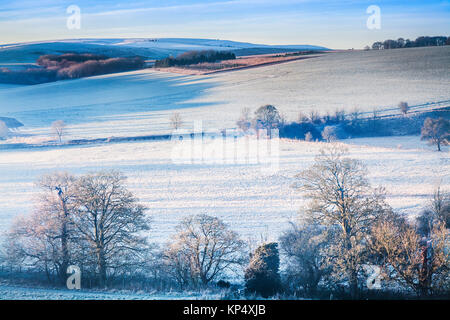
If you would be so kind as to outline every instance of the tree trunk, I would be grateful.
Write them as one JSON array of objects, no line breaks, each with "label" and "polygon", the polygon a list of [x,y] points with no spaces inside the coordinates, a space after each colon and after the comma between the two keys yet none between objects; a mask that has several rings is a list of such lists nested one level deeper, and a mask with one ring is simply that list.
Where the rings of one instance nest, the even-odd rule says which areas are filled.
[{"label": "tree trunk", "polygon": [[352,270],[350,276],[350,291],[351,299],[356,300],[354,299],[358,299],[358,285],[357,274],[356,270]]},{"label": "tree trunk", "polygon": [[106,270],[106,261],[104,255],[103,248],[99,247],[97,249],[97,262],[99,274],[99,279],[98,277],[100,287],[105,287],[106,285],[106,277],[107,279]]},{"label": "tree trunk", "polygon": [[63,212],[63,221],[61,233],[61,240],[62,260],[60,273],[60,277],[63,285],[66,285],[67,278],[67,270],[69,266],[70,260],[68,245],[68,232],[67,228],[68,218],[68,212],[65,201],[63,198],[61,192],[59,195],[61,201]]}]

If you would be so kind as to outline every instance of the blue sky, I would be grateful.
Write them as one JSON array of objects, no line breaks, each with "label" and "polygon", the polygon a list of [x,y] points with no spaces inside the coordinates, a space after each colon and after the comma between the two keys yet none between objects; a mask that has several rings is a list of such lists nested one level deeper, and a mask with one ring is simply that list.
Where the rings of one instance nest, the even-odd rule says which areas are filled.
[{"label": "blue sky", "polygon": [[[414,39],[421,35],[450,35],[450,0],[408,1],[388,1],[330,0],[324,1],[302,0],[168,0],[149,1],[133,0],[126,1],[108,0],[95,1],[91,0],[24,0],[10,1],[0,0],[0,43],[79,38],[176,37],[221,39],[268,44],[309,44],[320,45],[336,49],[361,48],[378,40],[401,37]],[[77,5],[81,10],[81,29],[72,31],[65,26],[69,15],[65,11],[69,5]],[[366,23],[369,16],[366,12],[369,5],[378,5],[381,10],[381,29],[368,30]]]}]

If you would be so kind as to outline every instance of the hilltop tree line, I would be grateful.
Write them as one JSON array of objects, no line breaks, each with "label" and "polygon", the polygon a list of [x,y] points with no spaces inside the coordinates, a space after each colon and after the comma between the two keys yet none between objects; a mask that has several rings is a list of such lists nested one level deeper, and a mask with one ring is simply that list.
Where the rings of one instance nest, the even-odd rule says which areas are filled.
[{"label": "hilltop tree line", "polygon": [[253,117],[249,108],[242,109],[241,114],[236,123],[239,129],[245,133],[252,128],[256,130],[262,129],[267,131],[267,136],[271,138],[273,129],[278,129],[280,138],[300,139],[307,141],[320,141],[331,142],[349,137],[370,136],[383,136],[407,134],[421,134],[421,139],[437,147],[437,151],[441,151],[442,147],[450,144],[450,120],[448,120],[448,110],[434,111],[428,114],[433,117],[420,115],[408,116],[409,106],[407,102],[400,102],[398,106],[401,116],[381,118],[375,109],[370,117],[362,117],[361,112],[356,109],[349,113],[342,110],[336,110],[333,114],[329,112],[322,116],[316,111],[312,110],[309,114],[300,113],[297,121],[288,123],[284,116],[272,105],[261,106],[255,111]]},{"label": "hilltop tree line", "polygon": [[396,40],[389,39],[384,41],[378,41],[373,43],[371,48],[375,50],[384,49],[409,48],[416,47],[439,46],[450,45],[450,37],[442,36],[432,36],[434,37],[426,36],[422,36],[414,40],[400,38]]},{"label": "hilltop tree line", "polygon": [[[280,238],[278,242],[247,243],[221,219],[204,214],[187,216],[180,221],[169,241],[161,247],[148,242],[151,223],[146,209],[126,187],[126,179],[120,172],[106,171],[77,176],[66,173],[56,173],[44,176],[37,183],[39,190],[34,212],[16,221],[7,235],[2,254],[3,265],[24,268],[46,276],[49,282],[65,285],[67,266],[76,265],[82,272],[82,286],[114,288],[119,280],[141,286],[148,283],[152,289],[168,290],[175,287],[184,290],[218,288],[227,292],[228,298],[239,297],[243,293],[246,297],[281,295],[287,297],[314,297],[329,298],[330,294],[338,298],[387,297],[391,294],[397,297],[427,297],[448,295],[450,291],[450,199],[448,194],[438,188],[424,211],[414,221],[395,211],[385,202],[385,189],[372,187],[367,178],[367,169],[362,162],[348,157],[348,152],[344,147],[334,144],[322,150],[311,166],[294,177],[294,185],[310,202],[300,211],[299,218]],[[244,284],[242,293],[237,290],[241,285],[227,281],[230,274],[241,275]],[[373,288],[369,279],[374,275],[373,266],[377,267],[376,279],[382,286]]]},{"label": "hilltop tree line", "polygon": [[142,69],[145,65],[145,61],[140,57],[115,57],[113,58],[103,55],[76,53],[67,53],[59,55],[46,55],[40,56],[37,60],[38,67],[27,68],[23,70],[13,70],[6,68],[0,68],[0,83],[27,84],[36,84],[56,81],[59,80],[74,79],[98,75]]},{"label": "hilltop tree line", "polygon": [[226,60],[232,60],[236,59],[236,55],[232,52],[224,51],[204,50],[206,51],[191,51],[183,53],[175,57],[171,56],[155,62],[155,67],[162,68],[176,66],[183,66],[196,64],[209,62],[210,63]]}]

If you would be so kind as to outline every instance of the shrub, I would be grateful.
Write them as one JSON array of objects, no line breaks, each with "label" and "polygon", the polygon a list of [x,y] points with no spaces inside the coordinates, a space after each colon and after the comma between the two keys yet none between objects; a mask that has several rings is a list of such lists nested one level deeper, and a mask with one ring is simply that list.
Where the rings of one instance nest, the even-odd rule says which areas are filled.
[{"label": "shrub", "polygon": [[336,140],[337,140],[337,136],[336,129],[334,126],[326,126],[323,130],[321,136],[322,134],[322,138],[327,142],[332,142]]},{"label": "shrub", "polygon": [[281,138],[300,139],[308,140],[306,138],[313,140],[319,139],[321,138],[321,134],[314,124],[307,122],[303,122],[301,123],[292,123],[284,126],[280,128],[279,134]]},{"label": "shrub", "polygon": [[278,248],[278,243],[268,243],[262,245],[256,249],[254,253],[251,257],[251,260],[248,267],[245,272],[245,288],[247,294],[258,294],[265,298],[270,297],[281,291],[281,279],[279,273],[279,268],[280,262]]}]

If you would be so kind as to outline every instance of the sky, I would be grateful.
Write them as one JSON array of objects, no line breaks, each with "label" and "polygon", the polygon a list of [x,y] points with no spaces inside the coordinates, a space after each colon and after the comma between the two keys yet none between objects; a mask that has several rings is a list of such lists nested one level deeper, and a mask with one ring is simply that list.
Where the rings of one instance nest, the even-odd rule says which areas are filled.
[{"label": "sky", "polygon": [[[414,39],[422,35],[441,35],[450,36],[450,0],[407,1],[387,0],[374,0],[370,1],[356,0],[227,0],[130,0],[126,1],[108,0],[20,0],[12,1],[0,0],[0,44],[50,40],[82,38],[201,38],[231,40],[264,44],[304,44],[319,45],[335,49],[361,48],[379,40],[403,38]],[[68,28],[67,21],[74,13],[66,13],[70,5],[76,5],[80,10],[80,28]],[[379,19],[373,20],[371,16],[374,12],[367,13],[368,6],[376,5],[380,10]],[[379,28],[368,28],[367,19],[379,22]]]}]

